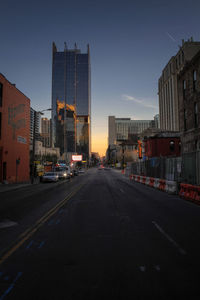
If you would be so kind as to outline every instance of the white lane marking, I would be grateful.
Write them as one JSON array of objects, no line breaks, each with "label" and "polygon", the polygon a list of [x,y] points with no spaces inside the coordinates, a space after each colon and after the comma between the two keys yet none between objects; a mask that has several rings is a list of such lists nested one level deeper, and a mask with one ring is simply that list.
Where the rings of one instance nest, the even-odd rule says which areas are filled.
[{"label": "white lane marking", "polygon": [[140,266],[139,268],[141,272],[145,272],[146,271],[146,267],[144,266]]},{"label": "white lane marking", "polygon": [[173,240],[155,221],[152,221],[152,222],[157,229],[166,237],[168,241],[169,241],[178,249],[179,253],[183,254],[181,255],[186,255],[187,253],[184,249],[180,247],[180,245]]},{"label": "white lane marking", "polygon": [[0,228],[5,228],[15,226],[19,224],[11,220],[5,219],[6,220],[2,220],[0,223]]},{"label": "white lane marking", "polygon": [[155,265],[154,267],[156,271],[157,269],[158,273],[160,270],[160,266],[159,265]]},{"label": "white lane marking", "polygon": [[126,193],[121,189],[119,190],[123,193]]}]

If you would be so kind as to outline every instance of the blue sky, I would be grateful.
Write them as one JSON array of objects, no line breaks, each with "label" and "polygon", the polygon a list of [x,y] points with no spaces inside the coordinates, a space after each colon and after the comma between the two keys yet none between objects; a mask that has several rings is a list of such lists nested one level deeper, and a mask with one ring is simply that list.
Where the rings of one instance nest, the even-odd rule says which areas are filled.
[{"label": "blue sky", "polygon": [[1,11],[0,26],[1,30],[0,47],[0,72],[10,81],[14,83],[27,96],[31,99],[31,106],[38,110],[49,108],[51,104],[51,82],[52,42],[55,41],[58,49],[63,51],[65,40],[69,48],[73,48],[76,41],[83,54],[87,50],[86,45],[90,44],[91,54],[92,88],[91,92],[92,98],[92,151],[99,151],[102,155],[107,145],[107,115],[114,115],[118,117],[130,117],[134,119],[151,119],[159,111],[158,107],[157,84],[163,68],[167,63],[171,56],[175,55],[182,39],[186,40],[192,36],[196,40],[200,41],[200,20],[199,16],[200,4],[199,0],[181,1],[151,0],[147,1],[110,0],[104,1],[59,1],[16,1],[8,0],[1,4]]}]

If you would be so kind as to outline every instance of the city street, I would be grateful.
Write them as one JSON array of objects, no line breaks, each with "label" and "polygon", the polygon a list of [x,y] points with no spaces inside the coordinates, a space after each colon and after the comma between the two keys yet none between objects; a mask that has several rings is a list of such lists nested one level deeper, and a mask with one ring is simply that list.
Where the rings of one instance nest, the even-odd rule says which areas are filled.
[{"label": "city street", "polygon": [[177,196],[171,195],[130,180],[117,170],[100,170],[94,168],[66,182],[40,184],[0,194],[1,200],[1,224],[5,224],[0,230],[0,300],[7,299],[37,299],[94,300],[113,299],[117,300],[138,299],[149,299],[150,295],[154,299],[181,299],[183,296],[188,299],[199,299],[200,295],[199,277],[200,273],[200,262],[199,258],[200,248],[200,207]]}]

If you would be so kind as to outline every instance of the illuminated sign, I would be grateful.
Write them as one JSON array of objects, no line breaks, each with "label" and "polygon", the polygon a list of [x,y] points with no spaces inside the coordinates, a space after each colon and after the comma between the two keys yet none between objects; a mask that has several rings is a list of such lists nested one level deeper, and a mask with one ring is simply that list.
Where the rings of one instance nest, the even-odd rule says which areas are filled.
[{"label": "illuminated sign", "polygon": [[72,155],[72,161],[82,161],[82,155]]}]

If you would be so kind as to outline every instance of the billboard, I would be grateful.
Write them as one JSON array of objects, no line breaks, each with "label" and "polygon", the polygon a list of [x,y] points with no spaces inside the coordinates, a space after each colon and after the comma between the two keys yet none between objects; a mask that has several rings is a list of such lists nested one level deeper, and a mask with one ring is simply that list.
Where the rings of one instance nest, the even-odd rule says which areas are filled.
[{"label": "billboard", "polygon": [[72,161],[82,161],[82,155],[72,155]]}]

